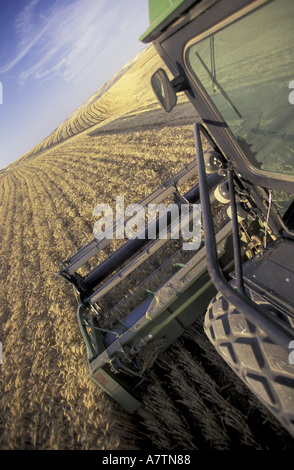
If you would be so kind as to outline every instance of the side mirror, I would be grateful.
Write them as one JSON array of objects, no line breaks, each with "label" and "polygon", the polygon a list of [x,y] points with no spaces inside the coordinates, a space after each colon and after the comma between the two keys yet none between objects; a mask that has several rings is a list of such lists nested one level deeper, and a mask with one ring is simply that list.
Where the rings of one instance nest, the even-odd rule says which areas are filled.
[{"label": "side mirror", "polygon": [[159,69],[151,76],[151,84],[154,92],[158,100],[162,107],[166,112],[170,112],[176,104],[177,100],[176,92],[173,86],[166,73],[163,69]]}]

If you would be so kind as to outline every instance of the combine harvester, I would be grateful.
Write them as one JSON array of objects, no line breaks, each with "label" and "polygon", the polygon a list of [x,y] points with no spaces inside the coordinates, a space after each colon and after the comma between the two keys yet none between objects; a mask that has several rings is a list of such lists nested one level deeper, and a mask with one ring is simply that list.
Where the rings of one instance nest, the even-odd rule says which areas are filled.
[{"label": "combine harvester", "polygon": [[[90,374],[93,380],[128,411],[132,413],[142,411],[142,398],[152,378],[152,366],[161,353],[201,316],[205,331],[218,352],[284,427],[294,437],[294,190],[294,109],[293,30],[294,0],[168,0],[149,0],[150,27],[140,39],[145,44],[152,42],[174,78],[170,81],[164,69],[157,70],[151,78],[151,85],[164,110],[169,113],[177,103],[177,93],[184,91],[195,109],[195,160],[165,182],[136,206],[125,212],[103,231],[102,227],[107,209],[97,226],[94,239],[64,262],[60,274],[73,284],[79,296],[78,322],[87,347]],[[103,253],[116,239],[123,239],[121,246],[85,275],[78,273],[94,255]],[[117,297],[117,305],[104,308],[112,291]],[[151,208],[157,208],[156,217],[150,213]],[[125,295],[124,284],[130,293]]]}]

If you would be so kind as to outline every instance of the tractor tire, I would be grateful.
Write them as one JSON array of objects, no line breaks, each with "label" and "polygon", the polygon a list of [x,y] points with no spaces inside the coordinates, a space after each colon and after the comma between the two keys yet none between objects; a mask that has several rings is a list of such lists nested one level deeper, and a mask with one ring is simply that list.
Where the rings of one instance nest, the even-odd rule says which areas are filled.
[{"label": "tractor tire", "polygon": [[[294,365],[290,357],[291,349],[287,350],[274,343],[260,327],[252,323],[219,293],[214,298],[209,305],[205,316],[204,329],[207,336],[218,352],[236,374],[268,409],[289,433],[294,438]],[[261,297],[252,291],[247,291],[252,300],[273,313],[273,307]],[[293,340],[294,338],[294,320],[287,315],[278,313],[279,317],[293,327]]]}]

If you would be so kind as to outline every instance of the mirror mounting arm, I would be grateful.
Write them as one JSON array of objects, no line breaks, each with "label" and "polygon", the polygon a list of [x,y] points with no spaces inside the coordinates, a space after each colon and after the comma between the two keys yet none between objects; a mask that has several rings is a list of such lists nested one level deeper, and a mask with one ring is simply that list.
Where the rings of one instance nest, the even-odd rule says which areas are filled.
[{"label": "mirror mounting arm", "polygon": [[171,82],[171,83],[176,93],[187,90],[188,88],[188,87],[185,81],[181,75],[179,73]]}]

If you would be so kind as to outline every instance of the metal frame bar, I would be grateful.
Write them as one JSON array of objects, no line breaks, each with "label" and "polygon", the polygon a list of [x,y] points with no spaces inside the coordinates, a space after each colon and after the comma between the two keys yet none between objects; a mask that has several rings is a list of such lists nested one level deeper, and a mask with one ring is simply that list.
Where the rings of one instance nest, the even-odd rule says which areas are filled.
[{"label": "metal frame bar", "polygon": [[237,288],[240,293],[245,294],[242,272],[242,266],[240,244],[240,240],[238,228],[238,217],[237,212],[235,195],[234,186],[234,180],[233,173],[232,169],[228,169],[228,173],[229,189],[231,206],[232,216],[233,238],[234,256],[235,270],[236,282]]},{"label": "metal frame bar", "polygon": [[[211,277],[213,283],[217,290],[221,292],[227,300],[231,303],[250,320],[255,324],[257,323],[276,343],[288,350],[289,344],[293,339],[293,331],[288,325],[284,324],[265,310],[253,302],[249,297],[235,289],[226,280],[218,264],[216,247],[215,236],[211,211],[208,187],[200,133],[202,132],[206,137],[209,133],[199,121],[194,124],[196,155],[198,166],[198,172],[200,191],[200,195],[202,207],[203,223],[208,271]],[[235,233],[238,229],[235,218],[233,222]]]},{"label": "metal frame bar", "polygon": [[[98,285],[130,258],[149,243],[148,235],[150,228],[150,224],[142,232],[142,236],[138,235],[135,239],[128,240],[119,247],[116,251],[94,268],[84,277],[75,272],[97,253],[108,245],[113,239],[93,240],[82,248],[75,254],[63,263],[64,269],[58,273],[63,276],[70,282],[75,285],[81,297],[80,300],[83,303],[90,299],[92,305],[94,296],[98,292],[96,289]],[[190,180],[197,175],[198,170],[195,158],[162,184],[154,191],[142,200],[140,204],[146,209],[149,203],[157,203],[163,200],[168,196],[178,191],[178,187]],[[199,186],[197,183],[179,199],[178,204],[180,204],[181,198],[188,203],[194,203],[199,201]],[[209,182],[210,188],[219,183],[222,177],[214,174],[210,176]],[[157,237],[159,233],[161,218],[158,218],[153,222]],[[114,233],[118,225],[117,223],[107,229],[107,236]],[[123,217],[117,222],[120,224],[130,221],[135,214],[130,217]],[[141,259],[135,258],[142,261],[148,252],[149,248],[143,252]],[[122,274],[128,271],[119,271],[121,276],[126,277]],[[169,211],[167,209],[167,216],[170,219]],[[166,217],[164,213],[159,217]],[[181,214],[179,214],[179,221],[181,221]],[[113,276],[118,280],[118,275]],[[110,280],[113,285],[115,280]],[[128,270],[132,267],[128,265]]]},{"label": "metal frame bar", "polygon": [[[110,236],[114,234],[115,230],[120,227],[135,216],[134,214],[125,218],[119,219],[119,222],[108,228],[104,239],[98,241],[95,238],[90,242],[65,261],[63,263],[64,271],[69,275],[73,274],[96,254],[107,246],[111,241]],[[181,185],[197,174],[197,165],[194,160],[193,160],[174,175],[163,183],[159,187],[140,202],[140,203],[145,209],[149,203],[157,204],[175,191],[177,185]]]},{"label": "metal frame bar", "polygon": [[[158,238],[139,255],[131,261],[128,265],[123,268],[111,278],[108,282],[103,285],[92,294],[85,302],[88,302],[93,305],[97,302],[111,289],[118,284],[131,273],[147,259],[152,255],[166,243],[171,239],[171,233],[173,229],[173,226],[171,226],[167,232],[167,238]],[[187,219],[191,220],[192,212],[191,210],[188,214],[181,218],[178,218],[182,225],[183,220]],[[176,224],[179,222],[177,221]]]},{"label": "metal frame bar", "polygon": [[[137,238],[129,240],[119,248],[99,265],[95,268],[84,278],[78,281],[82,291],[85,292],[91,293],[90,291],[94,288],[101,282],[107,278],[114,270],[118,268],[140,249],[141,249],[151,241],[148,238],[148,232],[150,227],[146,227],[144,236],[141,238]],[[193,189],[184,195],[184,197],[189,203],[199,201],[199,185],[197,184]],[[216,173],[209,176],[209,187],[212,188],[224,178]],[[159,234],[160,218],[158,218],[154,223],[156,226],[156,234]],[[190,200],[186,199],[190,193]],[[169,225],[169,220],[166,225]],[[167,214],[169,217],[169,210]]]}]

